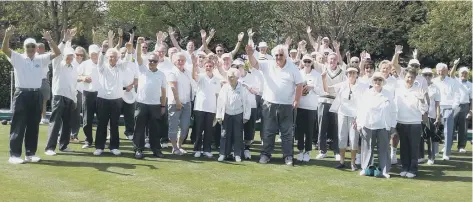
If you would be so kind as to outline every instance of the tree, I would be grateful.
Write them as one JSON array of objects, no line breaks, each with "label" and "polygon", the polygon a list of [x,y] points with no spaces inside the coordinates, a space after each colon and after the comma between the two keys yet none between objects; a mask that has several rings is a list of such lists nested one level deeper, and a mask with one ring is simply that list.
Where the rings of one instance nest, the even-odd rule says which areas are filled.
[{"label": "tree", "polygon": [[425,58],[432,60],[434,63],[439,62],[451,62],[460,57],[462,65],[471,65],[472,53],[472,23],[471,15],[472,16],[472,1],[462,1],[460,2],[428,2],[428,11],[426,24],[413,28],[409,33],[409,44],[419,49],[419,53]]}]

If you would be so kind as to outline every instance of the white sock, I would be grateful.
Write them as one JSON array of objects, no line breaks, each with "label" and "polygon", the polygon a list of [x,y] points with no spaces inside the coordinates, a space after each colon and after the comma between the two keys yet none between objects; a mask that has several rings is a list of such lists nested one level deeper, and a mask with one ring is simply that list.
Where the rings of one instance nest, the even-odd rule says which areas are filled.
[{"label": "white sock", "polygon": [[397,148],[393,147],[391,147],[391,154],[392,156],[396,156],[397,150]]}]

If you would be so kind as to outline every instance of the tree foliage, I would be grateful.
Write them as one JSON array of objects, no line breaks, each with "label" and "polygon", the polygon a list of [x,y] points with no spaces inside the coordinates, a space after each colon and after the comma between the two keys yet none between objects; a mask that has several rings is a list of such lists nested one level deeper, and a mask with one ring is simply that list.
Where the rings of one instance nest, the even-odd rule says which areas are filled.
[{"label": "tree foliage", "polygon": [[462,1],[460,2],[428,2],[428,11],[426,23],[413,28],[409,34],[409,44],[419,49],[419,53],[426,58],[434,58],[439,61],[447,62],[451,62],[457,58],[461,58],[461,65],[471,65],[472,53],[472,9],[472,1]]}]

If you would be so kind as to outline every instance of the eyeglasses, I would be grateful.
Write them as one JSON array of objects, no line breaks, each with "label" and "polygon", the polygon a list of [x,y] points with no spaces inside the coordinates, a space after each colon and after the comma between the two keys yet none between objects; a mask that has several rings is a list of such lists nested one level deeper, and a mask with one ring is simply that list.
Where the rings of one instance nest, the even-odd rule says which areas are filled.
[{"label": "eyeglasses", "polygon": [[84,54],[74,54],[79,57],[84,57]]},{"label": "eyeglasses", "polygon": [[207,57],[205,56],[199,56],[200,59],[205,59]]},{"label": "eyeglasses", "polygon": [[423,74],[424,77],[432,77],[434,75],[430,74]]},{"label": "eyeglasses", "polygon": [[285,55],[283,54],[275,54],[275,57],[283,57]]},{"label": "eyeglasses", "polygon": [[36,45],[26,45],[26,48],[36,48]]},{"label": "eyeglasses", "polygon": [[415,68],[419,68],[421,66],[417,64],[410,64],[411,67]]},{"label": "eyeglasses", "polygon": [[216,50],[216,52],[223,52],[223,50]]},{"label": "eyeglasses", "polygon": [[158,60],[152,60],[150,59],[148,60],[150,64],[154,64],[158,63]]},{"label": "eyeglasses", "polygon": [[143,45],[142,49],[148,49],[148,47],[144,46]]},{"label": "eyeglasses", "polygon": [[312,61],[310,60],[305,60],[302,62],[307,63],[312,63]]},{"label": "eyeglasses", "polygon": [[329,55],[329,52],[324,52],[325,55]]},{"label": "eyeglasses", "polygon": [[359,61],[352,61],[352,63],[359,63]]},{"label": "eyeglasses", "polygon": [[380,78],[376,78],[374,79],[373,80],[373,81],[378,82],[380,82],[384,80]]}]

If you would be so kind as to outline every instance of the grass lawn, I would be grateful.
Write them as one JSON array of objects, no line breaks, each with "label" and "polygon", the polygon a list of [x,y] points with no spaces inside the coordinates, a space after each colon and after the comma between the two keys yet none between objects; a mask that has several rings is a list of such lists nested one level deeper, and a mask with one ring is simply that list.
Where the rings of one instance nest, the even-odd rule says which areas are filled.
[{"label": "grass lawn", "polygon": [[[34,164],[12,165],[7,163],[8,157],[8,140],[9,126],[0,126],[0,132],[4,135],[0,136],[0,201],[378,201],[383,200],[406,201],[472,201],[472,160],[471,145],[468,144],[467,154],[454,153],[449,162],[436,161],[437,165],[429,166],[424,164],[420,166],[420,176],[412,180],[398,177],[399,168],[395,166],[392,170],[392,179],[378,179],[371,177],[360,177],[357,172],[333,169],[337,164],[332,157],[322,160],[312,160],[307,164],[296,164],[293,168],[283,165],[279,144],[270,165],[257,164],[258,153],[253,151],[253,160],[239,163],[230,162],[220,163],[216,161],[216,156],[211,160],[202,157],[197,159],[190,154],[183,156],[169,156],[170,149],[165,150],[166,159],[151,158],[151,153],[147,151],[145,160],[134,160],[131,142],[127,140],[121,140],[122,157],[112,156],[107,149],[103,156],[97,157],[92,156],[93,149],[82,150],[79,144],[71,144],[71,148],[77,152],[65,153],[58,152],[58,156],[45,156],[43,152],[47,137],[47,126],[40,126],[38,155],[43,158],[41,162]],[[191,151],[191,145],[185,145],[188,151]],[[259,150],[260,146],[256,144],[255,151]],[[85,138],[81,133],[80,138]],[[316,155],[313,151],[312,158]],[[120,128],[121,134],[124,128]]]}]

